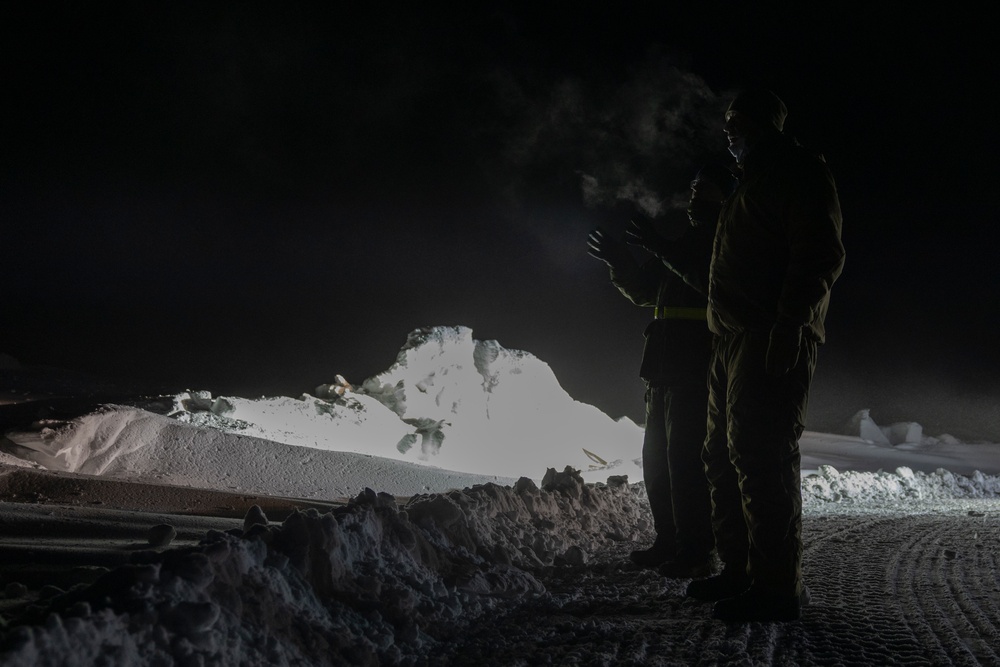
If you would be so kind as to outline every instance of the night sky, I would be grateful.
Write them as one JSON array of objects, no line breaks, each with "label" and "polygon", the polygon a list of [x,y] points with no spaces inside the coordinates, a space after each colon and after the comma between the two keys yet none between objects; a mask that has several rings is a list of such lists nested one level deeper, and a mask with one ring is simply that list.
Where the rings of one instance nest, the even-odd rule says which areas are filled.
[{"label": "night sky", "polygon": [[1000,316],[995,197],[998,121],[994,102],[998,48],[992,25],[977,14],[880,2],[853,11],[799,7],[790,15],[747,3],[471,3],[438,11],[417,3],[5,3],[0,16],[4,107],[0,217],[3,227],[0,350],[27,364],[98,374],[156,390],[208,389],[217,394],[296,396],[341,374],[354,383],[389,367],[409,331],[422,326],[466,324],[477,338],[528,351],[549,363],[572,397],[641,422],[643,389],[637,375],[647,311],[632,306],[609,283],[606,267],[586,254],[586,235],[597,224],[618,235],[637,214],[676,223],[690,178],[704,160],[726,158],[721,114],[735,89],[766,84],[790,107],[785,131],[825,156],[837,180],[844,214],[845,271],[834,289],[808,426],[826,429],[868,406],[877,421],[920,420],[928,433],[1000,439]]}]

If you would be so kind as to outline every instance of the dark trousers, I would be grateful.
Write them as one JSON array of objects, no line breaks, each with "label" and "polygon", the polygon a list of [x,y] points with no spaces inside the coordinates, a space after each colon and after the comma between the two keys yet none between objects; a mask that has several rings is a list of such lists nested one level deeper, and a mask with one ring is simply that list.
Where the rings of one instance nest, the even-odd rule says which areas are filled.
[{"label": "dark trousers", "polygon": [[646,397],[646,422],[642,452],[643,473],[658,542],[672,543],[677,561],[696,562],[707,559],[714,547],[711,524],[711,511],[708,482],[703,466],[702,455],[706,432],[707,388],[704,383],[693,383],[688,386],[648,387]]},{"label": "dark trousers", "polygon": [[711,490],[713,527],[719,556],[728,568],[746,568],[756,586],[781,595],[799,595],[802,584],[801,494],[799,438],[803,432],[810,384],[816,364],[817,343],[803,341],[797,365],[784,376],[772,377],[764,371],[769,332],[752,331],[716,337],[709,372],[708,430],[704,458]]}]

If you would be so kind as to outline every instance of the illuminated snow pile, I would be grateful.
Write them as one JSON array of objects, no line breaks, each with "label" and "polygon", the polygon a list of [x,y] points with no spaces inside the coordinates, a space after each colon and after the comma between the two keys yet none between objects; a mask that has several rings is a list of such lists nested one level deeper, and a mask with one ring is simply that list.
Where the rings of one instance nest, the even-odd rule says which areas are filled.
[{"label": "illuminated snow pile", "polygon": [[540,464],[541,469],[569,465],[579,470],[601,470],[596,479],[604,478],[612,468],[617,473],[639,473],[642,431],[628,419],[614,421],[594,406],[575,401],[562,389],[550,367],[529,352],[505,349],[496,340],[476,341],[467,327],[438,327],[413,331],[391,369],[363,382],[362,392],[378,400],[415,428],[397,444],[400,451],[451,469],[511,476],[524,475],[523,461],[527,458]]},{"label": "illuminated snow pile", "polygon": [[232,397],[211,398],[206,392],[178,397],[174,417],[181,421],[289,444],[331,450],[364,453],[452,470],[511,479],[569,465],[584,472],[587,481],[601,481],[611,474],[624,474],[641,479],[641,428],[626,418],[615,421],[595,407],[573,400],[561,387],[549,366],[528,352],[505,349],[494,340],[474,340],[471,329],[462,326],[419,329],[410,333],[394,364],[387,371],[365,380],[357,390],[338,375],[337,382],[317,387],[316,397],[248,399]]},{"label": "illuminated snow pile", "polygon": [[[36,429],[6,434],[16,447],[12,454],[52,470],[307,498],[354,496],[367,486],[397,495],[446,490],[489,481],[510,484],[526,474],[538,484],[547,469],[575,468],[587,482],[605,481],[611,474],[641,480],[641,428],[626,418],[614,420],[595,407],[573,400],[560,386],[549,366],[530,353],[505,349],[495,341],[475,341],[470,328],[458,326],[421,329],[411,332],[392,367],[355,388],[342,378],[317,388],[315,396],[254,398],[214,397],[207,391],[185,391],[159,412],[124,406],[107,406],[68,422],[40,423]],[[403,463],[387,471],[374,458]]]}]

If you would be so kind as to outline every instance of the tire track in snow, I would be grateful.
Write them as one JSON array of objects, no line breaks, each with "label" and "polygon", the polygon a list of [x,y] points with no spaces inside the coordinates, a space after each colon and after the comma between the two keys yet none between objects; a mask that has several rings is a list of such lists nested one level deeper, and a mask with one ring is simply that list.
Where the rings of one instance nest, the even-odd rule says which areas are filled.
[{"label": "tire track in snow", "polygon": [[819,517],[806,523],[804,566],[814,602],[803,615],[808,653],[795,660],[804,664],[834,662],[845,664],[954,665],[1000,665],[1000,647],[997,569],[1000,520],[965,516],[957,512],[870,517],[861,516]]},{"label": "tire track in snow", "polygon": [[848,517],[821,517],[805,523],[803,566],[806,584],[812,595],[812,603],[803,612],[803,641],[800,648],[806,652],[795,656],[793,662],[820,664],[824,663],[906,665],[931,664],[917,643],[884,582],[886,564],[900,547],[897,532],[903,518]]},{"label": "tire track in snow", "polygon": [[1000,617],[996,601],[998,586],[996,575],[998,535],[1000,531],[1000,521],[966,516],[961,518],[919,517],[910,521],[917,524],[887,567],[888,582],[909,626],[935,660],[960,665],[1000,665],[1000,632],[997,628]]},{"label": "tire track in snow", "polygon": [[[794,665],[804,667],[823,665],[1000,665],[1000,501],[961,501],[923,514],[806,514],[804,521],[804,572],[813,600],[795,623],[726,625],[711,618],[711,605],[684,598],[687,580],[665,580],[654,572],[632,570],[619,564],[636,545],[624,544],[581,568],[557,568],[540,576],[550,593],[543,600],[528,602],[466,633],[460,642],[435,654],[437,665]],[[970,505],[984,510],[974,517],[966,512]]]}]

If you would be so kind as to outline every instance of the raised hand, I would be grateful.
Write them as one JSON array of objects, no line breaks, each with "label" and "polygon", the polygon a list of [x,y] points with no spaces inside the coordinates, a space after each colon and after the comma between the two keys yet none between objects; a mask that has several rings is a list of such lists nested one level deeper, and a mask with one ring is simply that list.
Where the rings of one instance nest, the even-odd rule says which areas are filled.
[{"label": "raised hand", "polygon": [[625,240],[627,244],[639,246],[651,253],[658,256],[664,256],[668,243],[655,229],[651,221],[647,220],[637,221],[631,219],[630,224],[625,233]]},{"label": "raised hand", "polygon": [[588,254],[604,262],[611,268],[623,268],[626,264],[634,261],[625,244],[607,235],[601,228],[597,228],[588,235]]}]

